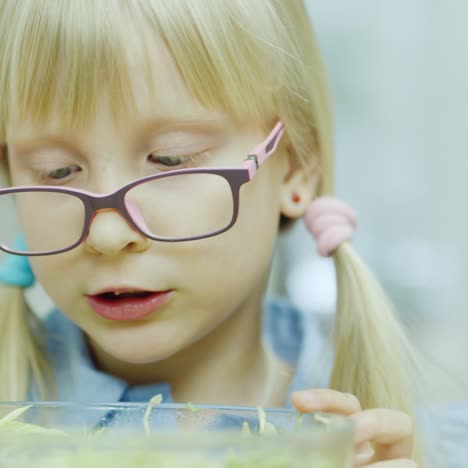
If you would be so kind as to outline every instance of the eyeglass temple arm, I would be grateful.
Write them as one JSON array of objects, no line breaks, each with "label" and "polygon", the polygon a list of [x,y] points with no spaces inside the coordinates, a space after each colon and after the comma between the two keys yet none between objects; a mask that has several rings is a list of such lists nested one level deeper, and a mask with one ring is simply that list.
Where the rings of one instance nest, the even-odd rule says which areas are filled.
[{"label": "eyeglass temple arm", "polygon": [[248,168],[250,179],[252,179],[260,166],[274,153],[284,132],[284,125],[280,120],[275,126],[264,142],[261,143],[251,151],[244,163],[244,167]]}]

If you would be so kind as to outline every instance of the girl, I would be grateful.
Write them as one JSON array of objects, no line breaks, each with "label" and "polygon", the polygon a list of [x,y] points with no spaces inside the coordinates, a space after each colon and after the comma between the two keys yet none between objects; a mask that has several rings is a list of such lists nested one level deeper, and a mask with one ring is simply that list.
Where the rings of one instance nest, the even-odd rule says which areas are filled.
[{"label": "girl", "polygon": [[[3,144],[2,168],[11,188],[0,191],[0,202],[15,199],[23,235],[13,245],[6,236],[0,240],[1,249],[10,253],[1,273],[0,304],[0,400],[45,399],[119,401],[145,401],[161,391],[166,401],[275,406],[292,403],[301,412],[326,411],[348,415],[356,421],[356,464],[382,468],[413,467],[412,395],[407,377],[411,347],[376,281],[348,244],[356,220],[351,209],[327,196],[333,195],[333,157],[331,113],[321,59],[302,1],[124,0],[0,0],[0,140]],[[323,255],[334,255],[339,295],[334,329],[332,362],[317,366],[324,341],[315,322],[306,320],[286,303],[262,302],[278,231],[303,215]],[[38,325],[25,306],[22,290],[33,282],[32,271],[58,308]]]}]

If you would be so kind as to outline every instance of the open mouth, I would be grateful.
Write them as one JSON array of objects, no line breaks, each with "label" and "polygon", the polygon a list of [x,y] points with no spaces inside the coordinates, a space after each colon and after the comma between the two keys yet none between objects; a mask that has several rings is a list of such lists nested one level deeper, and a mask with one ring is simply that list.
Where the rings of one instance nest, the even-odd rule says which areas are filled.
[{"label": "open mouth", "polygon": [[88,302],[92,309],[99,315],[110,320],[134,320],[144,318],[161,308],[168,300],[172,294],[173,290],[163,291],[156,291],[124,290],[122,291],[117,290],[113,291],[106,291],[93,295],[88,295]]},{"label": "open mouth", "polygon": [[157,293],[152,292],[148,291],[130,291],[128,292],[107,292],[97,295],[99,297],[103,299],[103,300],[116,301],[127,299],[133,299],[144,298]]}]

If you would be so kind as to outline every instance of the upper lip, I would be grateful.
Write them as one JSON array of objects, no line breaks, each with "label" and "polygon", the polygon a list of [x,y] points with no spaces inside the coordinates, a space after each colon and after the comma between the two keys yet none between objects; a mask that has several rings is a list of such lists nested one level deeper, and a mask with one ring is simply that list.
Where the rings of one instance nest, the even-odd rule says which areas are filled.
[{"label": "upper lip", "polygon": [[155,290],[147,288],[136,287],[130,286],[109,286],[92,292],[87,295],[91,296],[95,296],[107,293],[118,293],[123,294],[121,293],[138,292],[148,292],[153,293],[162,292],[162,290]]}]

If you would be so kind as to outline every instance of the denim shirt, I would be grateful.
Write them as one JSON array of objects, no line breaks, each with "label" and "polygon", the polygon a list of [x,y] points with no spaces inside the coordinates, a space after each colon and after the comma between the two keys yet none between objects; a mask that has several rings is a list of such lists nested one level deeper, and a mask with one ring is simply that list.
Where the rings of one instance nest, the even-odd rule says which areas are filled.
[{"label": "denim shirt", "polygon": [[[57,400],[76,402],[148,402],[155,394],[162,394],[164,403],[174,402],[169,384],[161,383],[146,385],[128,385],[125,381],[95,368],[82,330],[58,310],[53,310],[44,321],[47,340],[47,350],[57,384]],[[327,338],[328,332],[318,316],[311,314],[304,314],[284,301],[275,299],[264,301],[263,336],[265,341],[278,357],[295,367],[295,373],[287,393],[284,407],[291,407],[290,394],[296,390],[327,387],[331,373],[333,358],[333,352]],[[468,468],[468,396],[467,401],[429,408],[422,408],[419,413],[424,430],[423,445],[431,468]],[[29,394],[29,400],[36,401],[40,400],[36,385],[32,384]]]}]

